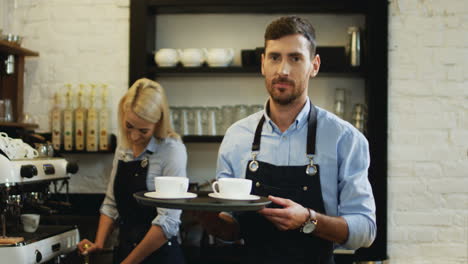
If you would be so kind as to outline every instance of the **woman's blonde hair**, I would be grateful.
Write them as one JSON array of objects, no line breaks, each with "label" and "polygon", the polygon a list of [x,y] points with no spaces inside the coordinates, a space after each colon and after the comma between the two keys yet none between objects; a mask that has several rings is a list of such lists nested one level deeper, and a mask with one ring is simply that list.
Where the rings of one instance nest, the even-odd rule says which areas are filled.
[{"label": "woman's blonde hair", "polygon": [[164,139],[168,137],[180,140],[180,136],[175,132],[170,122],[170,116],[168,102],[164,90],[160,84],[154,81],[144,78],[138,80],[132,85],[124,96],[120,100],[118,109],[119,127],[119,145],[124,148],[129,148],[130,146],[127,139],[125,129],[126,129],[124,117],[126,112],[131,111],[144,120],[155,124],[154,136],[158,139]]}]

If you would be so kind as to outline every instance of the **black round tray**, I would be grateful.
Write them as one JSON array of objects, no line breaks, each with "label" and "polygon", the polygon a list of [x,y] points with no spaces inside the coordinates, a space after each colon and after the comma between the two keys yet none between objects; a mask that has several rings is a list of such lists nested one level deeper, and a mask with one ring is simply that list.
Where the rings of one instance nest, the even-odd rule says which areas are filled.
[{"label": "black round tray", "polygon": [[157,199],[144,196],[147,191],[142,191],[133,194],[134,198],[142,205],[165,208],[189,210],[204,211],[256,211],[261,209],[272,202],[265,197],[260,197],[260,199],[251,201],[242,201],[226,200],[216,199],[208,196],[208,192],[198,192],[196,198],[186,199]]}]

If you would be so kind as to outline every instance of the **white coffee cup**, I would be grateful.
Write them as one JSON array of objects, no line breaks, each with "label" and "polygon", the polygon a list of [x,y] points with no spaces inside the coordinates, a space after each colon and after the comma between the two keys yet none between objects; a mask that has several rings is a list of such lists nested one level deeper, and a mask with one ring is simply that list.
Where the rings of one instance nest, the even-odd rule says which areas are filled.
[{"label": "white coffee cup", "polygon": [[36,231],[39,225],[40,217],[40,215],[38,214],[22,214],[21,216],[21,220],[23,225],[24,231],[27,232],[32,233]]},{"label": "white coffee cup", "polygon": [[248,196],[251,192],[252,186],[252,182],[250,179],[232,178],[221,178],[216,181],[212,183],[212,188],[214,192],[225,198],[239,198]]},{"label": "white coffee cup", "polygon": [[158,195],[165,196],[175,196],[173,197],[181,196],[187,193],[188,188],[189,184],[189,180],[187,177],[171,176],[157,176],[159,177],[155,177],[155,190]]}]

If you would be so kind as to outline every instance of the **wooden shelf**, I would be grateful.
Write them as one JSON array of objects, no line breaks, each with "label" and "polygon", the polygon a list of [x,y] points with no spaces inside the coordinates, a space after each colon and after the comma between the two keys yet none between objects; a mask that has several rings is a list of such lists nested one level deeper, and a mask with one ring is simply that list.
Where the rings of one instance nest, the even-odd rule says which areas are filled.
[{"label": "wooden shelf", "polygon": [[183,136],[182,139],[184,143],[218,143],[222,142],[224,136],[220,135],[221,136],[207,136],[209,135],[204,136],[190,135],[186,135],[188,136]]},{"label": "wooden shelf", "polygon": [[229,0],[201,0],[197,1],[189,0],[147,0],[148,6],[152,14],[169,14],[192,13],[282,13],[340,13],[344,14],[355,13],[363,13],[367,10],[365,1],[358,1],[338,0],[332,1],[310,0],[292,0],[288,1],[276,0],[239,0],[235,1]]},{"label": "wooden shelf", "polygon": [[1,40],[0,41],[0,52],[9,54],[27,56],[39,56],[39,53],[28,49],[22,48],[22,47],[18,45],[7,41]]},{"label": "wooden shelf", "polygon": [[100,151],[82,151],[74,150],[70,151],[60,150],[56,152],[59,154],[113,154],[116,152],[112,150]]},{"label": "wooden shelf", "polygon": [[[260,65],[244,66],[213,67],[209,67],[206,63],[198,67],[185,67],[180,63],[173,67],[157,67],[152,60],[153,55],[148,54],[149,68],[148,75],[156,77],[159,76],[175,76],[209,74],[259,74],[261,73]],[[352,67],[349,65],[345,50],[345,47],[317,47],[317,54],[321,55],[321,58],[327,58],[322,60],[318,77],[336,76],[359,77],[364,77],[365,75],[364,67]]]},{"label": "wooden shelf", "polygon": [[8,122],[7,122],[0,122],[0,127],[5,127],[18,128],[29,129],[33,129],[38,128],[38,126],[37,124],[27,123]]}]

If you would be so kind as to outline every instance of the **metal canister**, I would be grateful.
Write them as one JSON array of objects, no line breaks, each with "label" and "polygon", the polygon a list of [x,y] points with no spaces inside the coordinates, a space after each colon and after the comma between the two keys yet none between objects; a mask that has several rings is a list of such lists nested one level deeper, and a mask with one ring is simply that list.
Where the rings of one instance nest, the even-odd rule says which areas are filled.
[{"label": "metal canister", "polygon": [[13,55],[8,55],[7,58],[4,63],[5,63],[5,70],[6,74],[10,75],[15,73],[15,56]]},{"label": "metal canister", "polygon": [[349,40],[349,51],[350,65],[354,67],[360,66],[361,56],[361,46],[360,33],[360,29],[357,27],[350,27],[348,28]]}]

